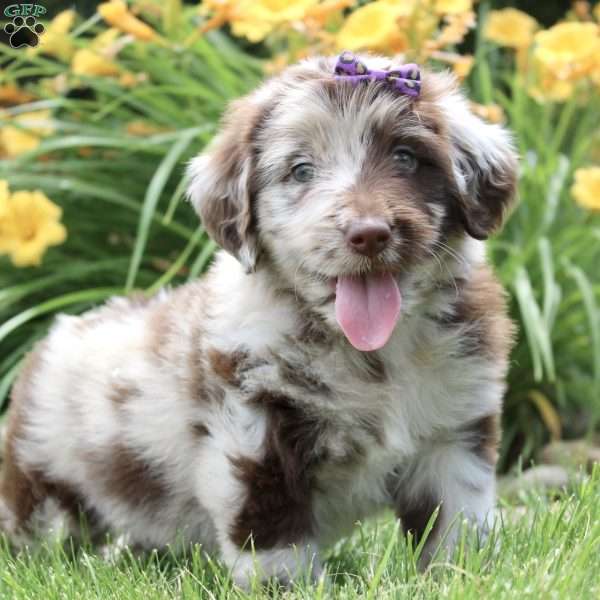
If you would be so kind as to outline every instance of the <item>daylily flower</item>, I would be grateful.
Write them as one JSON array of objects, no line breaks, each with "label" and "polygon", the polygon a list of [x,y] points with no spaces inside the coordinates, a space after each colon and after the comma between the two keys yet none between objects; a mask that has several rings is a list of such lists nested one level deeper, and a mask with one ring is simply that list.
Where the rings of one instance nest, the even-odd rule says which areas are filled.
[{"label": "daylily flower", "polygon": [[23,90],[11,82],[10,84],[0,85],[0,105],[13,106],[24,103],[29,102],[34,99],[33,95]]},{"label": "daylily flower", "polygon": [[60,221],[63,211],[40,191],[18,191],[10,194],[6,181],[0,181],[0,254],[9,255],[14,265],[19,267],[39,265],[47,248],[64,242],[67,236],[66,228]]},{"label": "daylily flower", "polygon": [[570,190],[576,202],[581,206],[587,209],[595,211],[600,211],[600,166],[593,166],[591,167],[577,169],[574,174],[575,180],[574,184]]},{"label": "daylily flower", "polygon": [[461,13],[468,12],[472,10],[472,0],[435,0],[434,8],[437,13],[442,14],[456,14]]},{"label": "daylily flower", "polygon": [[73,57],[71,65],[71,69],[74,74],[81,75],[106,77],[119,76],[121,73],[120,67],[112,61],[100,55],[99,53],[87,48],[84,48],[77,51]]},{"label": "daylily flower", "polygon": [[600,45],[599,26],[593,23],[564,22],[558,24],[547,30],[539,32],[535,36],[536,47],[534,51],[534,58],[545,67],[565,77],[580,77],[589,73],[595,62],[597,55],[600,51]]},{"label": "daylily flower", "polygon": [[317,5],[318,0],[243,0],[234,4],[234,10],[230,21],[233,35],[244,37],[253,42],[259,42],[278,26],[282,24],[302,20],[306,15],[308,10]]},{"label": "daylily flower", "polygon": [[45,32],[41,35],[38,47],[27,49],[28,54],[34,54],[38,52],[53,56],[59,60],[64,62],[68,62],[76,48],[68,34],[74,23],[76,15],[75,11],[71,10],[65,10],[56,15],[47,26]]},{"label": "daylily flower", "polygon": [[489,104],[485,105],[471,102],[469,104],[472,112],[478,116],[492,123],[500,123],[504,121],[504,113],[502,108],[496,104]]},{"label": "daylily flower", "polygon": [[586,0],[573,0],[572,10],[574,14],[578,20],[589,20],[591,16],[590,9],[590,2]]},{"label": "daylily flower", "polygon": [[537,63],[535,66],[535,80],[528,88],[528,93],[539,102],[563,102],[569,99],[573,95],[575,88],[574,82],[566,78],[556,71],[545,67],[544,65]]},{"label": "daylily flower", "polygon": [[126,124],[125,130],[128,135],[139,137],[144,137],[154,135],[168,131],[168,128],[162,127],[148,121],[140,120],[135,120]]},{"label": "daylily flower", "polygon": [[127,88],[131,88],[146,82],[148,81],[148,75],[145,73],[133,73],[129,71],[124,71],[119,77],[118,82],[120,86]]},{"label": "daylily flower", "polygon": [[474,12],[466,12],[447,16],[445,20],[446,22],[435,40],[430,40],[432,47],[440,48],[451,45],[455,45],[461,43],[470,29],[475,27],[476,23],[476,17]]},{"label": "daylily flower", "polygon": [[139,19],[130,12],[125,2],[121,0],[111,0],[108,2],[103,3],[98,6],[98,12],[108,24],[121,31],[132,35],[137,39],[143,41],[152,41],[160,38],[159,34],[151,27]]},{"label": "daylily flower", "polygon": [[340,13],[344,9],[354,5],[354,0],[326,0],[308,9],[306,13],[305,19],[315,25],[323,27],[333,15]]},{"label": "daylily flower", "polygon": [[365,5],[350,14],[337,35],[336,43],[339,49],[359,50],[364,49],[370,50],[387,51],[392,50],[401,51],[409,45],[404,33],[399,29],[396,19],[403,14],[404,9],[394,3],[382,0]]},{"label": "daylily flower", "polygon": [[119,30],[113,27],[111,27],[100,33],[90,42],[89,47],[91,49],[99,52],[104,51],[112,46],[121,34]]},{"label": "daylily flower", "polygon": [[469,55],[459,55],[457,59],[452,63],[452,68],[454,73],[461,81],[465,79],[471,71],[475,61],[473,56]]},{"label": "daylily flower", "polygon": [[10,157],[14,157],[37,148],[41,142],[41,138],[49,134],[53,131],[53,127],[46,122],[50,119],[51,114],[51,110],[42,110],[37,112],[23,113],[14,117],[11,121],[13,124],[0,125],[0,154]]},{"label": "daylily flower", "polygon": [[532,43],[535,30],[537,29],[538,25],[537,21],[527,14],[517,9],[512,8],[490,11],[484,30],[484,36],[499,45],[517,49],[527,47]]}]

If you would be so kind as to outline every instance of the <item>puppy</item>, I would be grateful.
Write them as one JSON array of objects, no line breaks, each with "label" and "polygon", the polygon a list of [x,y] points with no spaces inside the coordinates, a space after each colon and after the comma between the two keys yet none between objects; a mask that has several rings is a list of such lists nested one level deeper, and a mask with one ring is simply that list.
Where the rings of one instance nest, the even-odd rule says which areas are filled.
[{"label": "puppy", "polygon": [[[516,159],[506,131],[475,118],[450,75],[424,72],[418,98],[400,92],[384,80],[353,81],[334,74],[334,59],[318,58],[293,66],[229,108],[220,133],[206,152],[191,163],[190,197],[208,232],[223,248],[206,277],[148,300],[120,298],[78,317],[62,316],[29,356],[13,390],[0,495],[1,527],[17,545],[56,525],[57,514],[75,536],[81,510],[94,536],[126,532],[130,543],[144,549],[196,542],[222,559],[242,586],[256,570],[264,577],[292,578],[309,566],[318,574],[318,550],[350,532],[355,522],[390,506],[418,541],[437,506],[440,511],[424,548],[423,561],[429,560],[440,544],[452,548],[458,516],[485,530],[494,504],[498,425],[513,329],[506,315],[504,293],[486,265],[483,239],[499,227],[515,193]],[[369,55],[363,63],[385,71],[390,61]]]}]

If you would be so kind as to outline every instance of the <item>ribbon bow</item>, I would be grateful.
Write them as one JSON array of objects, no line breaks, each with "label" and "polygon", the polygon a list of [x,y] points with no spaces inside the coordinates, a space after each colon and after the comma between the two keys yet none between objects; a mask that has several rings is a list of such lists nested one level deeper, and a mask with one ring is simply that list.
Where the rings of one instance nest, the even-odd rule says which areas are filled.
[{"label": "ribbon bow", "polygon": [[420,72],[418,65],[412,63],[403,65],[386,70],[371,70],[351,52],[345,51],[340,54],[337,60],[335,68],[335,74],[337,79],[345,79],[350,81],[355,84],[361,81],[384,81],[398,91],[403,94],[413,97],[418,97],[421,89]]}]

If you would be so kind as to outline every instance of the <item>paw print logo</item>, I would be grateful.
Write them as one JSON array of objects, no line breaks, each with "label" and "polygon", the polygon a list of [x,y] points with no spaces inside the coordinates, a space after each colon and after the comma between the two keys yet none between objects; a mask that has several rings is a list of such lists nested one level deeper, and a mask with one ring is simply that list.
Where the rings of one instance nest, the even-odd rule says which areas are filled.
[{"label": "paw print logo", "polygon": [[9,36],[9,43],[11,47],[17,49],[25,46],[30,47],[34,47],[38,45],[39,41],[39,37],[45,30],[44,26],[36,21],[35,17],[31,16],[24,17],[20,16],[16,16],[8,23],[4,27],[4,32]]}]

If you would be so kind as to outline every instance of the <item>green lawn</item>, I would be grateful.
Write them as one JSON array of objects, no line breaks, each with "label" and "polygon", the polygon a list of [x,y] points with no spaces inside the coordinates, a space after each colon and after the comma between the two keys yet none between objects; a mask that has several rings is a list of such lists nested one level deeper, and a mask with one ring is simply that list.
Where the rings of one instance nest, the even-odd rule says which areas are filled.
[{"label": "green lawn", "polygon": [[426,574],[416,573],[414,556],[391,517],[359,528],[354,536],[329,553],[326,563],[329,577],[316,584],[300,583],[290,591],[257,587],[248,595],[234,588],[222,567],[205,559],[199,549],[191,550],[189,556],[176,558],[166,555],[136,559],[125,553],[114,567],[89,551],[66,552],[58,547],[42,549],[15,557],[5,550],[0,553],[0,598],[31,599],[82,599],[261,598],[356,598],[391,599],[448,598],[485,600],[500,598],[600,599],[600,468],[592,477],[553,498],[542,495],[529,495],[522,499],[523,507],[504,506],[502,525],[479,551],[466,536],[452,563],[434,563]]}]

